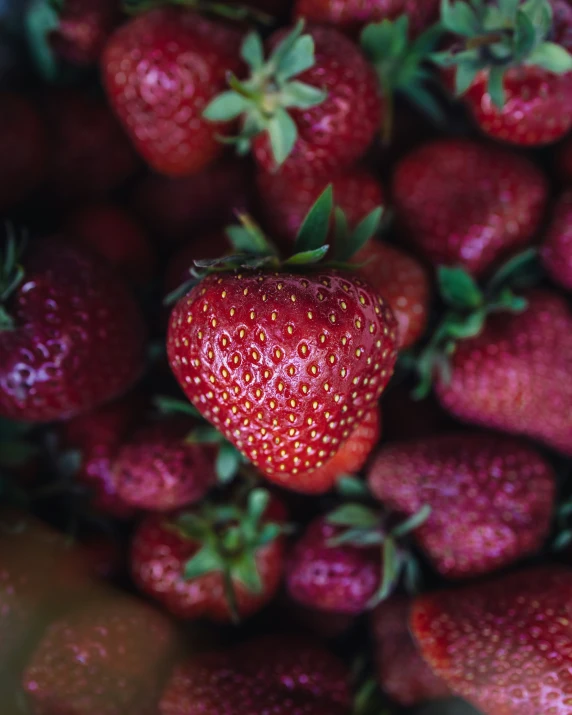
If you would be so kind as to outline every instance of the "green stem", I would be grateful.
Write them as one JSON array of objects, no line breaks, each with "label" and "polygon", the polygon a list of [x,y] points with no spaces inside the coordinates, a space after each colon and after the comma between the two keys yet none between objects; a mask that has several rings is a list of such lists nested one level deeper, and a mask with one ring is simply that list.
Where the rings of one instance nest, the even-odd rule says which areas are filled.
[{"label": "green stem", "polygon": [[224,591],[233,624],[238,625],[240,622],[240,618],[234,585],[232,579],[230,568],[225,568],[223,572]]}]

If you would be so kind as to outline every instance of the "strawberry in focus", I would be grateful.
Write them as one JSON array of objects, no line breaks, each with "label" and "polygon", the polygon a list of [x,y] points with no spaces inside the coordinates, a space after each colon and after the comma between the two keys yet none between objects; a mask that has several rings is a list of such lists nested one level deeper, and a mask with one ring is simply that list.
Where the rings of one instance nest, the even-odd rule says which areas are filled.
[{"label": "strawberry in focus", "polygon": [[550,223],[541,248],[541,256],[543,264],[551,278],[557,283],[568,290],[572,290],[572,190],[568,189],[558,198],[554,206]]}]

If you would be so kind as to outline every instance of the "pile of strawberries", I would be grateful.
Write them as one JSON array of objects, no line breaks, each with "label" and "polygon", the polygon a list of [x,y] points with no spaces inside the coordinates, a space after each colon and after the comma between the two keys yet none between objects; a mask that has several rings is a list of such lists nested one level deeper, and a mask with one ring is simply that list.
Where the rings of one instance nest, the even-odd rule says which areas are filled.
[{"label": "pile of strawberries", "polygon": [[0,708],[2,715],[469,715],[572,715],[572,28],[571,0],[295,0],[46,0],[0,8],[0,39],[14,56],[0,72]]}]

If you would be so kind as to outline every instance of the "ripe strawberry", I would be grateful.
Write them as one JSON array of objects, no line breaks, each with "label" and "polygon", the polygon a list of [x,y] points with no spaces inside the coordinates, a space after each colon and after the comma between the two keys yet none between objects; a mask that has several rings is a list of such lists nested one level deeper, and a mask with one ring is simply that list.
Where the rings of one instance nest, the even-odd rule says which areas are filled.
[{"label": "ripe strawberry", "polygon": [[547,231],[541,250],[541,255],[544,266],[553,280],[568,290],[572,289],[572,190],[568,188],[558,199],[554,207],[550,225]]},{"label": "ripe strawberry", "polygon": [[59,12],[57,27],[49,33],[48,40],[56,55],[65,60],[78,65],[93,65],[98,61],[106,41],[120,18],[118,0],[65,0]]},{"label": "ripe strawberry", "polygon": [[236,73],[240,72],[239,46],[241,34],[237,29],[205,18],[194,12],[179,8],[165,7],[147,12],[127,22],[112,35],[102,55],[102,72],[110,103],[125,127],[141,156],[158,172],[171,176],[182,176],[200,172],[222,152],[222,146],[215,137],[229,129],[224,125],[214,125],[202,118],[202,111],[210,100],[224,87],[227,72]]},{"label": "ripe strawberry", "polygon": [[111,594],[91,602],[50,625],[28,663],[22,677],[23,687],[34,715],[56,715],[67,713],[75,715],[121,715],[128,712],[149,715],[155,713],[163,679],[167,672],[177,644],[176,630],[165,617],[148,606],[129,597]]},{"label": "ripe strawberry", "polygon": [[310,22],[322,24],[330,24],[345,32],[355,35],[367,24],[371,22],[380,22],[387,19],[394,20],[401,16],[405,15],[409,18],[411,33],[417,35],[431,23],[438,16],[439,0],[382,0],[370,0],[364,3],[357,0],[346,0],[336,3],[331,0],[297,0],[295,7],[295,16],[305,18]]},{"label": "ripe strawberry", "polygon": [[376,240],[369,240],[361,250],[351,259],[351,263],[362,264],[357,271],[373,288],[387,300],[398,323],[398,348],[403,349],[409,347],[419,339],[425,331],[430,305],[430,284],[428,275],[423,266],[415,259],[400,249]]},{"label": "ripe strawberry", "polygon": [[173,418],[142,427],[121,445],[113,464],[113,479],[119,496],[127,505],[152,511],[170,511],[199,501],[215,482],[214,451],[203,445],[186,442],[193,422],[183,419]]},{"label": "ripe strawberry", "polygon": [[282,171],[274,173],[259,173],[257,177],[257,185],[261,203],[261,209],[270,234],[293,243],[307,213],[328,184],[332,185],[335,204],[344,211],[351,228],[355,228],[359,222],[379,206],[383,206],[385,202],[381,184],[373,175],[363,169],[355,167],[334,177],[315,176],[312,172],[301,176],[294,182]]},{"label": "ripe strawberry", "polygon": [[269,59],[263,65],[264,49],[259,35],[248,35],[241,51],[251,70],[251,77],[240,84],[233,83],[233,89],[218,96],[206,109],[205,116],[212,121],[229,120],[243,115],[243,133],[238,139],[238,149],[242,152],[252,147],[257,164],[266,172],[273,172],[280,166],[281,172],[290,176],[303,174],[328,175],[348,167],[363,155],[371,143],[380,124],[382,104],[374,71],[356,45],[333,28],[314,26],[303,36],[301,21],[292,31],[281,30],[271,36],[268,41]]},{"label": "ripe strawberry", "polygon": [[249,193],[252,182],[250,175],[248,162],[226,159],[207,167],[197,175],[175,179],[153,174],[148,175],[137,185],[132,198],[132,204],[135,212],[140,215],[146,227],[149,227],[161,242],[185,243],[197,234],[204,234],[220,229],[233,221],[237,212],[247,210],[250,200]]},{"label": "ripe strawberry", "polygon": [[572,8],[566,0],[541,0],[535,3],[513,2],[499,7],[485,3],[465,2],[447,3],[441,19],[445,30],[457,35],[458,41],[450,51],[438,54],[436,60],[446,67],[457,65],[456,89],[483,132],[497,139],[519,145],[532,146],[552,143],[567,134],[572,127]]},{"label": "ripe strawberry", "polygon": [[258,611],[273,598],[282,578],[284,545],[281,531],[286,511],[276,499],[268,503],[268,495],[260,489],[250,493],[247,509],[224,504],[219,507],[206,504],[196,510],[169,516],[150,515],[143,520],[136,530],[131,551],[131,569],[134,580],[140,589],[161,603],[178,618],[193,619],[206,618],[220,622],[227,622],[248,616]]},{"label": "ripe strawberry", "polygon": [[393,196],[397,218],[414,246],[434,265],[460,265],[473,275],[485,274],[496,262],[530,243],[542,217],[547,197],[547,183],[540,171],[526,159],[501,148],[464,139],[443,139],[418,148],[402,160],[396,169],[393,179]]},{"label": "ripe strawberry", "polygon": [[136,303],[124,284],[100,259],[57,238],[36,240],[23,255],[23,269],[19,268],[13,241],[8,240],[4,270],[0,275],[2,301],[0,319],[0,414],[11,419],[30,421],[49,421],[68,418],[91,409],[123,393],[142,372],[144,360],[145,328]]},{"label": "ripe strawberry", "polygon": [[379,441],[381,433],[381,414],[378,407],[367,412],[334,456],[321,467],[310,474],[306,491],[310,493],[324,493],[333,487],[340,476],[359,472],[366,462],[374,447]]},{"label": "ripe strawberry", "polygon": [[113,467],[118,451],[137,423],[145,406],[144,402],[138,394],[130,394],[125,397],[74,418],[64,423],[60,430],[63,447],[79,452],[80,459],[79,466],[74,476],[79,483],[86,486],[92,493],[92,505],[96,511],[118,518],[126,518],[132,516],[135,510],[119,495]]},{"label": "ripe strawberry", "polygon": [[468,700],[486,715],[563,715],[570,711],[572,636],[570,628],[570,604],[572,596],[572,570],[554,566],[545,566],[497,577],[492,580],[419,597],[414,604],[411,619],[411,626],[423,656],[433,671],[457,694]]},{"label": "ripe strawberry", "polygon": [[143,229],[132,216],[122,209],[109,203],[96,203],[79,209],[67,220],[64,231],[74,242],[87,247],[106,258],[124,277],[136,284],[143,284],[151,279],[155,266],[155,258],[148,238]]},{"label": "ripe strawberry", "polygon": [[340,534],[340,528],[330,523],[325,518],[318,518],[312,522],[295,545],[289,559],[287,571],[287,585],[290,596],[299,603],[324,611],[357,615],[367,609],[378,590],[381,579],[381,572],[379,546],[359,547],[352,544],[333,545],[330,541]]},{"label": "ripe strawberry", "polygon": [[444,682],[433,673],[422,657],[411,635],[409,628],[409,616],[411,608],[411,599],[401,596],[395,596],[381,603],[372,614],[371,621],[374,643],[377,681],[384,692],[388,694],[395,703],[407,707],[435,699],[444,698],[450,695],[450,690]]},{"label": "ripe strawberry", "polygon": [[572,455],[572,418],[569,408],[572,398],[572,315],[565,300],[556,293],[537,289],[526,296],[528,307],[520,314],[503,313],[489,316],[480,333],[474,337],[460,341],[450,359],[450,374],[438,375],[436,385],[437,394],[443,406],[457,417],[467,422],[516,434],[526,435],[568,455]]},{"label": "ripe strawberry", "polygon": [[33,104],[27,99],[19,95],[3,92],[0,96],[1,111],[0,116],[0,151],[2,158],[0,169],[0,210],[4,211],[23,199],[40,184],[45,175],[48,150],[47,135],[39,114]]},{"label": "ripe strawberry", "polygon": [[358,423],[375,404],[390,378],[395,360],[396,322],[386,303],[361,280],[329,269],[303,275],[291,273],[278,274],[255,271],[210,274],[177,303],[171,315],[167,345],[170,366],[186,394],[205,417],[213,423],[234,446],[245,454],[269,479],[294,489],[307,490],[311,474],[333,457]]},{"label": "ripe strawberry", "polygon": [[414,515],[426,504],[432,509],[429,517],[415,532],[415,539],[440,573],[451,578],[471,577],[498,569],[539,550],[549,532],[555,496],[555,478],[551,467],[536,450],[513,438],[491,434],[460,432],[393,444],[382,448],[370,467],[368,481],[372,493],[387,506],[408,516]]},{"label": "ripe strawberry", "polygon": [[344,715],[348,710],[350,699],[347,670],[338,659],[314,641],[290,636],[279,635],[263,637],[220,651],[189,660],[176,668],[163,694],[159,708],[161,715],[216,715],[236,713],[271,713],[275,715],[297,714],[304,715]]}]

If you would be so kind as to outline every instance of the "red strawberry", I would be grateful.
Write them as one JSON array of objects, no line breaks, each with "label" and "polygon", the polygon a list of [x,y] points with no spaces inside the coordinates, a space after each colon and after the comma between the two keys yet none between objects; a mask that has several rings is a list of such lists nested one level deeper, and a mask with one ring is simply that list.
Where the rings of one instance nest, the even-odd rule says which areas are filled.
[{"label": "red strawberry", "polygon": [[143,179],[135,190],[132,201],[134,209],[141,217],[145,225],[151,228],[163,245],[166,240],[176,243],[186,243],[196,235],[210,232],[222,228],[233,221],[238,210],[245,211],[248,206],[251,181],[248,162],[233,160],[224,160],[207,167],[197,175],[177,179],[151,174]]},{"label": "red strawberry", "polygon": [[541,251],[542,261],[551,278],[568,290],[572,289],[572,189],[567,189],[558,199],[554,207],[550,225],[547,231]]},{"label": "red strawberry", "polygon": [[167,347],[171,368],[189,399],[224,435],[272,480],[294,489],[307,490],[311,474],[334,456],[357,424],[375,404],[390,378],[395,360],[396,322],[384,301],[359,279],[330,270],[305,275],[252,271],[208,275],[177,304],[171,315]]},{"label": "red strawberry", "polygon": [[79,199],[100,197],[119,187],[137,168],[136,156],[121,128],[106,105],[100,100],[85,94],[61,90],[57,92],[51,90],[43,107],[51,143],[51,159],[45,188],[49,195],[63,201],[74,203]]},{"label": "red strawberry", "polygon": [[570,692],[572,688],[572,634],[570,626],[572,593],[572,571],[561,567],[546,566],[501,576],[493,580],[422,596],[415,601],[411,618],[411,626],[424,658],[435,673],[457,694],[470,701],[486,715],[564,715],[570,712]]},{"label": "red strawberry", "polygon": [[415,259],[402,250],[376,240],[369,240],[361,250],[353,257],[351,262],[362,265],[356,271],[387,300],[398,323],[398,348],[403,349],[409,347],[419,339],[425,331],[430,305],[430,282],[424,267]]},{"label": "red strawberry", "polygon": [[459,341],[450,361],[450,374],[439,375],[436,385],[438,397],[445,408],[464,421],[516,434],[526,435],[566,454],[572,455],[572,416],[569,408],[572,398],[572,316],[565,300],[557,294],[548,291],[538,290],[527,294],[528,308],[519,314],[504,313],[490,316],[478,336]]},{"label": "red strawberry", "polygon": [[377,680],[382,690],[390,696],[392,700],[400,705],[407,707],[435,699],[444,698],[451,694],[446,684],[434,674],[422,658],[409,630],[409,615],[411,608],[411,601],[408,597],[396,596],[379,604],[372,614],[371,620],[374,642]]},{"label": "red strawberry", "polygon": [[60,431],[64,447],[79,451],[80,455],[80,464],[74,478],[93,492],[92,505],[98,511],[119,518],[125,518],[133,515],[135,509],[125,502],[118,492],[113,466],[119,449],[140,419],[141,412],[145,405],[138,395],[131,394],[125,397],[86,413],[64,423]]},{"label": "red strawberry", "polygon": [[106,258],[122,275],[134,283],[141,284],[149,281],[153,274],[155,266],[155,258],[148,238],[140,225],[123,209],[108,203],[96,203],[82,208],[73,214],[66,223],[65,232],[74,242],[87,247]]},{"label": "red strawberry", "polygon": [[514,438],[483,433],[466,433],[462,432],[397,443],[382,448],[372,464],[368,476],[369,486],[374,495],[387,506],[411,517],[427,504],[431,509],[430,517],[415,531],[415,538],[440,573],[451,578],[471,577],[500,568],[539,550],[549,532],[555,496],[555,478],[551,466],[534,449]]},{"label": "red strawberry", "polygon": [[280,535],[286,512],[277,499],[268,504],[266,493],[259,490],[251,493],[247,510],[222,504],[218,509],[207,504],[194,511],[187,511],[175,516],[150,515],[141,522],[134,536],[131,554],[131,568],[134,580],[141,590],[161,602],[168,610],[179,618],[196,619],[205,617],[213,621],[227,622],[248,616],[258,611],[271,600],[279,586],[282,577],[284,543]]},{"label": "red strawberry", "polygon": [[164,692],[160,705],[160,715],[214,715],[246,713],[271,713],[275,715],[343,715],[348,711],[350,700],[347,671],[339,660],[314,641],[290,636],[268,636],[190,660],[176,668]]},{"label": "red strawberry", "polygon": [[0,272],[0,283],[11,295],[3,294],[0,322],[0,414],[13,419],[28,421],[49,421],[67,418],[89,410],[123,393],[142,372],[144,360],[145,328],[136,303],[124,284],[99,258],[76,248],[56,237],[35,241],[24,254],[22,274],[10,254],[10,246],[14,242],[8,241],[4,272]]},{"label": "red strawberry", "polygon": [[394,20],[403,15],[408,15],[412,34],[418,34],[430,24],[438,16],[439,0],[369,0],[365,3],[361,0],[343,0],[337,3],[330,0],[297,0],[295,8],[296,16],[305,18],[309,21],[322,24],[330,24],[355,36],[369,22],[380,22],[387,19]]},{"label": "red strawberry", "polygon": [[224,87],[227,72],[238,73],[241,67],[238,50],[241,37],[239,30],[205,18],[192,11],[169,7],[149,11],[131,20],[116,31],[108,42],[102,57],[102,72],[110,103],[124,125],[141,156],[158,172],[171,176],[182,176],[200,172],[220,154],[223,147],[217,140],[217,135],[225,132],[225,126],[211,124],[202,117],[202,111],[210,100]]},{"label": "red strawberry", "polygon": [[0,169],[0,210],[4,211],[24,198],[40,184],[45,174],[48,149],[47,136],[39,114],[33,104],[27,99],[18,95],[3,92],[0,96],[0,104],[2,108],[0,115],[0,151],[2,158]]},{"label": "red strawberry", "polygon": [[[326,175],[350,166],[363,155],[371,143],[380,124],[382,104],[374,71],[356,45],[333,28],[313,26],[302,36],[302,22],[292,30],[280,30],[268,39],[270,56],[262,71],[258,63],[265,51],[257,34],[246,39],[242,52],[251,68],[251,77],[230,91],[218,96],[207,108],[205,115],[213,121],[227,120],[243,115],[243,133],[237,142],[239,150],[246,150],[251,144],[257,164],[266,172],[274,171],[280,166],[281,172],[290,176],[303,174]],[[300,73],[297,67],[305,67]]]},{"label": "red strawberry", "polygon": [[393,179],[393,195],[397,217],[411,241],[433,264],[460,265],[473,275],[485,274],[496,262],[530,243],[542,217],[547,195],[547,183],[539,170],[526,159],[501,148],[464,139],[443,139],[420,147],[403,159],[396,169]]},{"label": "red strawberry", "polygon": [[177,643],[176,630],[166,618],[148,606],[131,598],[114,594],[85,604],[79,609],[49,626],[23,673],[23,687],[34,715],[122,715],[126,713],[138,713],[152,715],[157,712],[157,703],[163,678],[166,674]]},{"label": "red strawberry", "polygon": [[75,64],[84,65],[91,65],[97,63],[107,39],[119,19],[119,0],[65,0],[59,13],[57,28],[49,34],[49,42],[57,56]]},{"label": "red strawberry", "polygon": [[310,474],[306,491],[310,493],[322,493],[329,490],[333,487],[340,476],[359,472],[366,462],[373,449],[380,439],[381,429],[381,411],[377,408],[367,412],[334,456],[321,467]]},{"label": "red strawberry", "polygon": [[334,177],[315,176],[312,172],[299,177],[293,182],[290,177],[282,172],[270,173],[258,173],[257,183],[261,204],[261,209],[271,235],[293,242],[302,223],[309,210],[328,185],[332,185],[335,204],[345,212],[350,228],[355,228],[359,222],[379,206],[383,206],[385,202],[381,184],[374,176],[365,170],[355,167]]},{"label": "red strawberry", "polygon": [[290,596],[302,604],[321,610],[338,613],[359,614],[368,608],[379,587],[381,576],[379,546],[361,547],[351,544],[332,545],[330,541],[340,534],[340,529],[321,517],[312,522],[295,545],[289,560],[287,572],[287,585]]},{"label": "red strawberry", "polygon": [[127,505],[152,511],[169,511],[199,501],[215,482],[214,452],[203,445],[190,443],[184,439],[189,435],[193,423],[184,419],[172,418],[141,428],[120,446],[113,465],[113,479],[119,496]]}]

